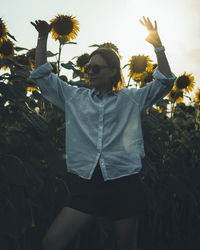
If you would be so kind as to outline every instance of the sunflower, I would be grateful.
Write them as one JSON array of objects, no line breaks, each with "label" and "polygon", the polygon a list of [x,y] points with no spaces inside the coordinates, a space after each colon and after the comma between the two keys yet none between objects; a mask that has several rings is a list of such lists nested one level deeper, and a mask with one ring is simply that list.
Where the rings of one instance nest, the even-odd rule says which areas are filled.
[{"label": "sunflower", "polygon": [[14,55],[14,46],[13,42],[8,39],[7,40],[3,40],[0,47],[0,58],[12,58]]},{"label": "sunflower", "polygon": [[85,53],[83,54],[78,57],[75,58],[77,58],[76,63],[76,64],[81,72],[83,73],[83,77],[80,79],[84,79],[86,83],[89,83],[88,75],[84,73],[84,69],[85,65],[89,62],[90,55],[87,53]]},{"label": "sunflower", "polygon": [[130,78],[131,76],[133,80],[140,80],[140,79],[146,71],[152,71],[153,67],[153,63],[152,65],[151,62],[152,60],[147,56],[141,55],[137,55],[139,56],[132,56],[130,60],[128,61],[130,62],[129,67],[129,73],[128,75]]},{"label": "sunflower", "polygon": [[145,83],[151,82],[153,79],[153,75],[154,71],[146,71],[142,77],[142,78]]},{"label": "sunflower", "polygon": [[102,48],[106,48],[111,49],[115,51],[121,60],[121,56],[120,56],[118,47],[114,44],[110,42],[108,42],[106,43],[101,44],[97,47]]},{"label": "sunflower", "polygon": [[172,102],[173,103],[181,103],[183,99],[183,92],[182,90],[178,90],[173,88],[168,94],[167,96],[168,100]]},{"label": "sunflower", "polygon": [[5,25],[1,17],[0,20],[0,40],[3,39],[5,39],[6,38],[7,30]]},{"label": "sunflower", "polygon": [[200,104],[200,87],[197,92],[195,94],[195,101],[199,106]]},{"label": "sunflower", "polygon": [[106,42],[108,43],[99,44],[95,44],[88,47],[92,47],[105,48],[110,49],[116,52],[120,59],[121,59],[121,56],[120,56],[118,47],[114,44],[110,42]]},{"label": "sunflower", "polygon": [[136,77],[136,80],[134,81],[138,82],[139,86],[142,87],[146,86],[147,83],[152,81],[154,79],[153,74],[155,72],[155,68],[154,68],[150,71],[145,71],[142,76],[138,79]]},{"label": "sunflower", "polygon": [[183,73],[185,74],[183,74],[176,79],[175,84],[175,89],[180,90],[185,90],[185,92],[189,92],[193,90],[194,86],[194,76],[193,78],[192,74],[186,74],[186,72]]},{"label": "sunflower", "polygon": [[83,54],[77,58],[76,64],[80,69],[83,73],[84,70],[84,66],[89,62],[90,55],[87,53],[85,53]]},{"label": "sunflower", "polygon": [[76,17],[65,15],[57,15],[56,17],[51,20],[50,19],[50,24],[54,23],[51,30],[52,36],[54,40],[58,40],[63,44],[66,42],[68,42],[76,38],[78,31],[79,31],[78,22],[75,18]]}]

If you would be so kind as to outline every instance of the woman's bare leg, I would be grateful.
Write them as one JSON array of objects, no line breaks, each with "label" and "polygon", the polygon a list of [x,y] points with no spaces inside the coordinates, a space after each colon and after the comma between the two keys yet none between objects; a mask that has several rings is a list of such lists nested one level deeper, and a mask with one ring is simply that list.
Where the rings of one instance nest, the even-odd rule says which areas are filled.
[{"label": "woman's bare leg", "polygon": [[139,220],[139,216],[135,216],[130,218],[118,220],[113,222],[113,230],[115,237],[117,250],[138,250],[138,230]]},{"label": "woman's bare leg", "polygon": [[93,221],[94,217],[93,216],[69,207],[64,207],[61,211],[57,216],[50,227],[45,236],[43,242],[43,246],[45,250],[58,250],[65,249],[68,244],[77,233],[87,224],[88,224]]}]

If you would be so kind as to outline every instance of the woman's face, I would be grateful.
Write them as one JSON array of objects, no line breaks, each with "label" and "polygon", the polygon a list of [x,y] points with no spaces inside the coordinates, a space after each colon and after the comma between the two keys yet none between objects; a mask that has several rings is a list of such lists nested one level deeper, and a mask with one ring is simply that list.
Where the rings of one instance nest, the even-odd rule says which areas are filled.
[{"label": "woman's face", "polygon": [[104,89],[109,90],[107,89],[112,89],[112,83],[110,79],[113,77],[116,71],[109,68],[107,63],[106,62],[103,57],[98,54],[92,56],[90,60],[87,65],[88,66],[88,77],[90,86],[98,90],[102,90]]}]

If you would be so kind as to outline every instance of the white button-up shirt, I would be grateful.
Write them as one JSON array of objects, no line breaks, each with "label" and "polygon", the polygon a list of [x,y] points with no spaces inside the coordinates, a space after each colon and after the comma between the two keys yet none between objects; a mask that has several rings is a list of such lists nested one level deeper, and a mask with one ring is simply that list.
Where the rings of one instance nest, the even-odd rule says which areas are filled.
[{"label": "white button-up shirt", "polygon": [[133,174],[140,172],[142,167],[141,158],[145,157],[141,121],[141,112],[147,107],[152,105],[169,93],[173,86],[176,78],[174,74],[169,78],[165,77],[157,68],[153,75],[155,79],[142,88],[138,89],[134,88],[124,88],[120,91],[110,91],[106,93],[102,100],[98,98],[99,91],[92,89],[72,86],[63,81],[56,75],[52,71],[52,67],[49,63],[45,63],[31,72],[30,78],[34,79],[36,83],[39,87],[43,96],[49,101],[61,109],[65,112],[66,128],[66,157],[67,171],[76,174],[85,179],[90,179],[99,160],[103,177],[105,181]]}]

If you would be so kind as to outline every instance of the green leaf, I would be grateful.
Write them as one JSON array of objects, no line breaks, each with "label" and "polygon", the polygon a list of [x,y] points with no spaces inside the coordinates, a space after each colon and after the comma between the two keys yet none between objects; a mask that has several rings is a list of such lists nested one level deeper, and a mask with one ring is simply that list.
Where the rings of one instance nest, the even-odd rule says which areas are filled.
[{"label": "green leaf", "polygon": [[17,70],[14,72],[16,76],[19,76],[23,78],[28,78],[30,74],[30,72],[25,70]]},{"label": "green leaf", "polygon": [[73,79],[78,77],[78,76],[74,71],[72,77]]},{"label": "green leaf", "polygon": [[127,64],[122,67],[123,69],[131,64]]},{"label": "green leaf", "polygon": [[101,45],[95,44],[91,45],[88,47],[99,47]]},{"label": "green leaf", "polygon": [[58,55],[58,53],[52,53],[51,51],[47,51],[47,57],[52,57]]},{"label": "green leaf", "polygon": [[4,66],[8,66],[8,67],[12,65],[15,65],[23,67],[25,69],[30,70],[30,66],[20,64],[20,63],[12,59],[0,59],[0,68]]},{"label": "green leaf", "polygon": [[0,68],[2,68],[4,66],[9,66],[13,64],[12,60],[8,59],[0,59]]},{"label": "green leaf", "polygon": [[68,82],[68,78],[64,75],[62,75],[58,77],[60,78],[60,79],[66,82]]},{"label": "green leaf", "polygon": [[66,63],[61,63],[61,66],[65,68],[66,69],[72,69],[75,67],[73,66],[74,64],[70,61]]},{"label": "green leaf", "polygon": [[77,59],[79,57],[77,56],[76,56],[71,59],[72,60]]},{"label": "green leaf", "polygon": [[27,91],[23,83],[21,82],[15,82],[13,86],[11,85],[9,85],[9,93],[11,96],[11,97],[15,99],[16,98],[20,98],[25,99],[26,97]]},{"label": "green leaf", "polygon": [[73,70],[74,73],[78,76],[82,78],[83,76],[84,78],[84,76],[83,72],[82,72],[74,67],[74,65],[70,60],[69,62],[65,64],[63,63],[62,62],[61,66],[67,69]]},{"label": "green leaf", "polygon": [[8,32],[7,31],[7,36],[8,36],[12,39],[17,42],[17,41],[13,35],[12,35]]},{"label": "green leaf", "polygon": [[158,101],[155,105],[157,106],[164,107],[168,104],[169,104],[169,100],[165,99],[162,99]]},{"label": "green leaf", "polygon": [[13,48],[17,51],[28,50],[27,48],[19,47],[18,47]]},{"label": "green leaf", "polygon": [[75,42],[67,42],[64,44],[78,44]]}]

